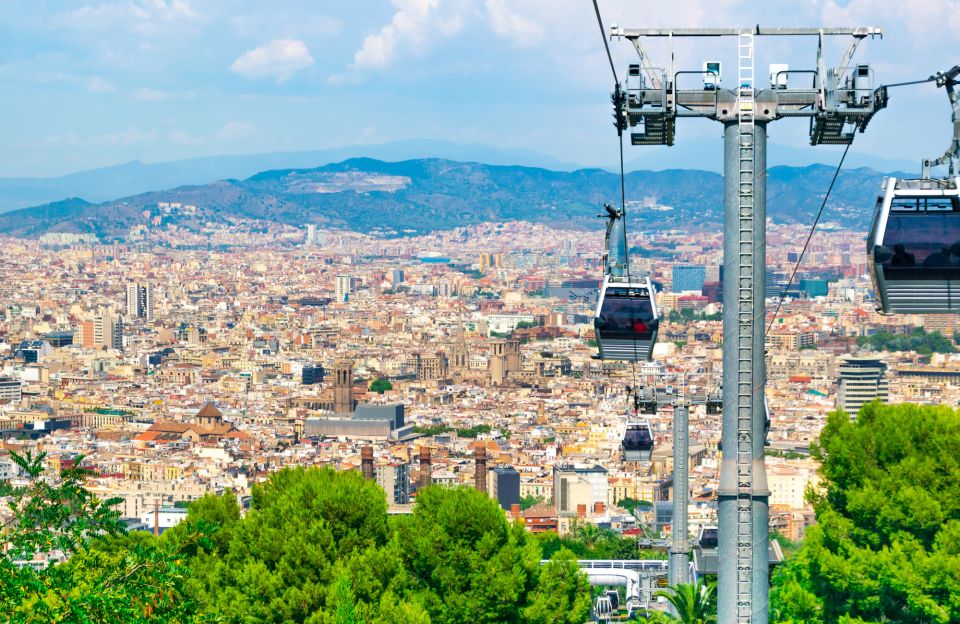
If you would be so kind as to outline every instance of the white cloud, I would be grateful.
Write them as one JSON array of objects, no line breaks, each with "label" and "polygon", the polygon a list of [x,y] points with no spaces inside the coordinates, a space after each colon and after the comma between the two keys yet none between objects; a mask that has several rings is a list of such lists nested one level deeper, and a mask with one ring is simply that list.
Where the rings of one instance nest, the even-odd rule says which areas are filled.
[{"label": "white cloud", "polygon": [[326,37],[341,32],[344,25],[341,20],[327,15],[317,14],[305,14],[301,11],[280,11],[271,5],[264,4],[262,8],[255,9],[230,16],[227,21],[235,32],[242,37],[264,37],[264,35],[274,34],[307,39],[318,37]]},{"label": "white cloud", "polygon": [[264,44],[252,50],[247,51],[234,61],[230,67],[231,71],[251,79],[270,77],[275,77],[279,83],[289,79],[293,74],[314,64],[314,60],[303,41],[292,39],[278,39]]},{"label": "white cloud", "polygon": [[216,134],[217,138],[221,140],[232,140],[247,137],[254,133],[255,127],[249,123],[241,121],[228,121]]},{"label": "white cloud", "polygon": [[145,101],[165,101],[170,99],[170,94],[166,92],[146,87],[136,88],[134,92],[134,98]]},{"label": "white cloud", "polygon": [[87,88],[90,92],[99,93],[112,92],[116,90],[115,86],[107,80],[98,76],[94,76],[87,81]]},{"label": "white cloud", "polygon": [[33,147],[44,148],[51,147],[60,149],[64,146],[70,146],[77,145],[80,141],[79,135],[73,131],[68,131],[62,134],[44,137],[31,144],[26,142],[17,144],[16,147],[22,148],[29,147]]},{"label": "white cloud", "polygon": [[541,27],[533,21],[511,10],[507,5],[506,0],[485,0],[485,5],[491,19],[492,26],[497,34],[514,40],[518,45],[530,46],[539,42],[544,34]]},{"label": "white cloud", "polygon": [[159,134],[155,129],[144,130],[134,125],[122,131],[112,133],[108,133],[94,138],[91,142],[99,144],[126,146],[143,143],[152,142],[158,138]]},{"label": "white cloud", "polygon": [[97,32],[106,32],[124,28],[131,29],[141,35],[157,35],[165,31],[169,25],[175,22],[192,22],[200,17],[188,0],[126,0],[121,2],[109,2],[85,5],[79,8],[55,15],[53,21],[57,24],[78,30]]},{"label": "white cloud", "polygon": [[132,94],[134,98],[142,101],[153,102],[157,102],[177,100],[193,100],[196,96],[196,92],[192,91],[171,91],[161,90],[149,87],[141,87],[135,89]]},{"label": "white cloud", "polygon": [[443,15],[437,14],[440,4],[439,0],[392,0],[397,10],[390,23],[384,26],[375,34],[368,35],[354,57],[353,68],[369,68],[384,67],[391,64],[398,49],[406,46],[416,48],[422,47],[428,35],[435,33],[448,37],[455,35],[461,30],[463,22],[460,13],[456,11]]},{"label": "white cloud", "polygon": [[172,130],[167,133],[167,140],[175,144],[187,146],[196,146],[204,143],[206,141],[203,137],[192,135],[182,130]]}]

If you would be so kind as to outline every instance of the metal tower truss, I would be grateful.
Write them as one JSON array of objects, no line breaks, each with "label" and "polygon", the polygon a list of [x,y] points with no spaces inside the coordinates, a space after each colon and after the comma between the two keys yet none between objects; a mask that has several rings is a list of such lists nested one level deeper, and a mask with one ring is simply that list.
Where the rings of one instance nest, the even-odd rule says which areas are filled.
[{"label": "metal tower truss", "polygon": [[[775,84],[762,88],[754,83],[757,122],[797,116],[810,118],[810,140],[812,145],[850,143],[857,131],[863,132],[872,118],[887,103],[873,91],[873,73],[868,65],[856,65],[850,70],[851,62],[860,42],[869,37],[883,36],[881,28],[772,28],[730,29],[626,29],[613,26],[610,36],[628,39],[637,51],[640,62],[628,67],[626,112],[630,126],[638,128],[631,136],[632,145],[673,145],[677,117],[707,117],[722,121],[737,121],[738,84],[735,89],[678,89],[678,77],[685,75],[704,75],[700,70],[674,70],[672,49],[675,39],[688,37],[751,36],[818,36],[817,64],[815,69],[782,71],[785,80],[810,81],[810,86],[785,88]],[[838,67],[827,68],[823,56],[823,39],[828,36],[851,36],[852,40]],[[670,64],[665,68],[654,66],[642,43],[643,38],[667,37],[670,42]]]},{"label": "metal tower truss", "polygon": [[[874,114],[887,104],[884,89],[873,91],[871,67],[852,62],[859,44],[868,37],[883,36],[880,28],[782,28],[712,29],[628,29],[612,26],[610,37],[630,40],[640,59],[627,70],[623,115],[627,125],[638,129],[630,135],[633,145],[673,145],[678,117],[708,118],[725,124],[724,247],[725,284],[722,407],[708,401],[708,412],[723,411],[722,456],[718,493],[719,539],[718,624],[765,624],[768,620],[769,562],[768,558],[769,498],[764,461],[764,436],[766,413],[764,406],[765,233],[766,153],[767,124],[782,118],[809,117],[811,144],[850,144],[857,131],[863,132]],[[673,50],[678,40],[694,37],[735,37],[737,42],[737,84],[722,89],[719,75],[711,70],[675,70]],[[816,68],[805,70],[772,70],[776,74],[758,84],[754,48],[756,36],[805,36],[818,38]],[[823,54],[825,36],[846,36],[852,39],[839,64],[827,69]],[[649,38],[667,38],[669,62],[660,67],[652,61],[642,42]],[[702,89],[678,89],[678,76],[702,76]],[[677,556],[687,548],[682,544],[674,548]]]},{"label": "metal tower truss", "polygon": [[738,213],[739,229],[737,233],[739,253],[738,274],[737,321],[739,325],[737,352],[738,364],[736,408],[737,423],[736,466],[736,516],[737,622],[750,622],[753,602],[752,587],[753,557],[753,452],[752,437],[754,389],[757,385],[753,367],[755,346],[763,350],[763,345],[754,345],[753,335],[754,317],[754,240],[755,226],[754,215],[755,147],[754,37],[753,33],[741,33],[738,38],[738,80],[736,109],[737,113],[739,165],[738,180]]}]

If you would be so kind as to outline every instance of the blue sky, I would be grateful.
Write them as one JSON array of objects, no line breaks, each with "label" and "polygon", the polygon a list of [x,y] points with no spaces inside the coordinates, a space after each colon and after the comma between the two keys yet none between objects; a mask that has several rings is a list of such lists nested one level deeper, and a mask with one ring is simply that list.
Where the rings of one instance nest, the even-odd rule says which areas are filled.
[{"label": "blue sky", "polygon": [[[608,107],[609,77],[590,0],[168,0],[104,0],[100,2],[0,0],[0,92],[5,110],[0,125],[7,149],[0,151],[0,177],[58,174],[137,159],[152,162],[206,155],[309,149],[417,138],[435,138],[532,149],[564,161],[601,166],[616,160]],[[955,0],[878,0],[763,2],[673,0],[669,3],[599,0],[606,21],[626,26],[877,25],[886,29],[885,39],[864,44],[857,58],[871,61],[881,82],[914,79],[959,62],[960,4]],[[889,109],[880,114],[854,148],[865,153],[913,160],[940,154],[948,142],[948,110],[945,96],[930,86],[896,93]],[[814,67],[815,39],[760,40],[760,64],[785,60],[795,68]],[[706,56],[733,59],[734,39],[700,43],[677,50],[676,65],[695,69]],[[805,144],[805,123],[780,121],[770,132],[773,141],[798,146]],[[682,125],[677,140],[719,137],[719,125],[696,121]],[[627,42],[613,42],[612,49],[620,71],[636,57]],[[843,49],[840,41],[830,44],[828,60],[836,61]],[[652,45],[655,60],[666,61],[666,49]]]}]

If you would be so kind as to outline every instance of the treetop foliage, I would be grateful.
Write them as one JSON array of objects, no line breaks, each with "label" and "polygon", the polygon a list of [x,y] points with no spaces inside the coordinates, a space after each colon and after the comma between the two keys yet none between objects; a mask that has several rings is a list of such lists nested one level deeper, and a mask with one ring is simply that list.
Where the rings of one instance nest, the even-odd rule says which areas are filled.
[{"label": "treetop foliage", "polygon": [[[62,472],[59,481],[41,478],[43,457],[14,456],[30,481],[29,487],[5,487],[15,521],[3,527],[4,542],[16,546],[0,557],[0,608],[16,622],[163,623],[444,624],[463,623],[582,624],[590,613],[590,588],[571,551],[559,549],[543,567],[541,543],[518,524],[509,524],[495,501],[471,488],[430,487],[420,491],[413,515],[388,517],[384,491],[359,473],[313,468],[286,468],[254,487],[251,510],[243,516],[233,493],[206,496],[190,505],[186,520],[158,537],[145,532],[124,532],[110,501],[100,501],[84,487],[84,473],[79,468]],[[21,565],[34,554],[63,548],[67,561],[46,567]]]},{"label": "treetop foliage", "polygon": [[811,495],[818,523],[809,529],[799,552],[776,572],[772,602],[775,618],[782,622],[960,622],[960,414],[947,406],[869,404],[864,406],[854,422],[843,412],[832,413],[818,443],[811,448],[814,456],[822,462],[822,491]]},{"label": "treetop foliage", "polygon": [[927,333],[923,328],[918,327],[908,334],[895,334],[885,331],[881,331],[869,336],[859,336],[856,343],[860,346],[869,346],[880,351],[913,351],[929,357],[932,353],[953,353],[958,352],[953,342],[938,332]]}]

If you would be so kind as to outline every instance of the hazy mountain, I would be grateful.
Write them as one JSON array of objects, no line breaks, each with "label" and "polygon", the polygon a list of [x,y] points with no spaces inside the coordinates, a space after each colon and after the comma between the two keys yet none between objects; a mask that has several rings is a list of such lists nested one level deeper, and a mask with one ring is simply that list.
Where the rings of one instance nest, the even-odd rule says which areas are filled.
[{"label": "hazy mountain", "polygon": [[[722,173],[723,163],[723,140],[719,132],[717,138],[691,138],[677,141],[676,146],[657,146],[639,150],[640,155],[633,158],[629,157],[625,165],[627,170],[697,169]],[[767,160],[768,166],[806,167],[812,164],[825,164],[834,168],[839,161],[843,150],[843,146],[803,146],[783,145],[771,141],[768,145]],[[919,173],[920,163],[908,160],[883,158],[860,152],[855,141],[844,162],[845,169],[868,168],[878,171],[903,171]],[[607,168],[619,170],[619,165]]]},{"label": "hazy mountain", "polygon": [[[103,239],[124,237],[131,226],[146,223],[144,212],[156,216],[158,202],[179,202],[197,206],[196,213],[170,215],[164,219],[189,229],[240,218],[278,222],[303,227],[306,223],[393,235],[402,231],[422,232],[490,221],[526,220],[578,227],[596,227],[595,216],[602,203],[619,198],[619,175],[600,169],[557,171],[539,168],[468,163],[429,158],[390,163],[362,157],[311,169],[288,169],[265,171],[243,180],[228,180],[141,194],[99,204],[73,199],[0,214],[0,233],[29,237],[52,231],[94,232]],[[722,220],[722,177],[714,172],[682,170],[632,172],[626,176],[627,198],[634,202],[631,217],[636,227],[648,229],[714,227]],[[833,167],[814,165],[806,167],[773,167],[768,174],[768,213],[775,221],[810,223],[820,204],[833,172]],[[823,220],[863,228],[872,211],[882,174],[867,168],[842,171]],[[640,208],[642,203],[659,205],[661,209]]]},{"label": "hazy mountain", "polygon": [[0,212],[51,202],[67,197],[83,197],[90,201],[99,202],[187,185],[201,185],[224,179],[243,179],[266,170],[284,168],[310,168],[361,156],[393,161],[435,157],[458,161],[481,162],[498,165],[516,165],[546,168],[556,170],[573,170],[581,166],[562,162],[534,151],[516,148],[497,148],[479,144],[461,144],[440,140],[405,140],[373,145],[359,145],[320,150],[202,157],[177,161],[148,164],[137,161],[55,177],[0,178]]},{"label": "hazy mountain", "polygon": [[[584,167],[587,163],[567,163],[534,151],[516,148],[497,148],[480,144],[460,144],[443,140],[404,140],[372,145],[358,145],[319,150],[201,157],[177,161],[148,164],[137,161],[55,177],[0,178],[0,212],[52,202],[67,197],[82,197],[91,202],[99,202],[188,185],[202,185],[225,179],[244,179],[266,170],[289,168],[312,168],[353,158],[368,157],[386,161],[437,158],[455,161],[544,168],[556,171],[573,171]],[[722,168],[722,138],[713,139],[689,138],[672,147],[657,147],[627,150],[627,171],[662,171],[672,169],[687,169],[720,172]],[[770,142],[768,164],[804,167],[814,163],[833,165],[840,159],[837,147],[789,147]],[[848,168],[868,167],[878,171],[916,171],[919,164],[908,161],[884,159],[862,154],[854,146],[845,163]],[[606,169],[617,172],[620,166],[611,164]]]}]

